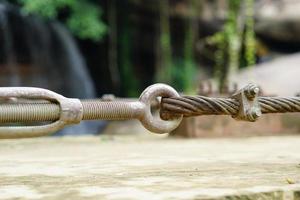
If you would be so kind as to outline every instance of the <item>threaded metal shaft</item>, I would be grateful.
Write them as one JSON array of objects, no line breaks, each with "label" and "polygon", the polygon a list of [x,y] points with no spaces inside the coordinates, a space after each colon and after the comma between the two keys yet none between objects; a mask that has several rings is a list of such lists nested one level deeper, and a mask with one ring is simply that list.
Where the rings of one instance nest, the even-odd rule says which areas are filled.
[{"label": "threaded metal shaft", "polygon": [[53,121],[59,119],[60,113],[60,109],[59,105],[55,104],[47,103],[22,103],[20,104],[0,104],[0,122],[3,123],[29,122],[34,122]]},{"label": "threaded metal shaft", "polygon": [[94,120],[98,119],[117,120],[128,119],[137,118],[139,114],[136,109],[133,109],[132,105],[137,104],[137,102],[123,101],[112,101],[90,100],[84,100],[82,101],[83,109],[83,120]]},{"label": "threaded metal shaft", "polygon": [[[28,122],[38,122],[55,121],[59,119],[60,115],[60,108],[58,104],[52,103],[16,103],[0,104],[0,123],[5,123]],[[117,120],[137,118],[139,114],[136,109],[132,109],[132,105],[137,104],[137,102],[123,101],[112,101],[90,100],[82,100],[83,112],[83,120],[94,120],[98,119]]]}]

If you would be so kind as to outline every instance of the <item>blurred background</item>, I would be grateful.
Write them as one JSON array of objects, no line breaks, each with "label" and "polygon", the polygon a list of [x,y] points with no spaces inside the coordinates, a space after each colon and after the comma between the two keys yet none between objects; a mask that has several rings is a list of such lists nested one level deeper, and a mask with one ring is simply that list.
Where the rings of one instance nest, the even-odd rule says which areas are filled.
[{"label": "blurred background", "polygon": [[[105,94],[113,94],[120,97],[138,97],[144,88],[155,82],[161,82],[169,84],[177,90],[186,94],[197,94],[211,96],[229,96],[237,89],[250,82],[259,83],[264,95],[280,95],[293,96],[299,94],[300,78],[299,80],[300,48],[300,1],[294,0],[94,0],[1,0],[0,8],[0,86],[31,86],[47,88],[68,97],[87,98],[101,97]],[[271,115],[262,118],[259,123],[253,124],[236,122],[227,117],[213,116],[187,120],[173,135],[190,136],[222,136],[264,134],[298,133],[300,129],[298,115]],[[121,125],[110,128],[106,122],[85,122],[75,127],[64,130],[64,134],[79,133],[119,132]],[[135,130],[132,124],[128,125],[126,131]]]}]

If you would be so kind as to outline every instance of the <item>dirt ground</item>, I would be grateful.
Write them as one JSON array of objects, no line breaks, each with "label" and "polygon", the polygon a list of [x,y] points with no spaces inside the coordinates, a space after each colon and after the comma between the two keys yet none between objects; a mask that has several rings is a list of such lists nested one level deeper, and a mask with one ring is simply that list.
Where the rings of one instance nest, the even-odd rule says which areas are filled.
[{"label": "dirt ground", "polygon": [[33,139],[11,140],[0,140],[0,199],[152,199],[259,199],[279,199],[300,200],[300,137],[294,136],[245,138],[239,139],[172,139],[161,136],[154,135],[146,137],[134,136],[66,137],[62,138],[54,137],[49,137]]}]

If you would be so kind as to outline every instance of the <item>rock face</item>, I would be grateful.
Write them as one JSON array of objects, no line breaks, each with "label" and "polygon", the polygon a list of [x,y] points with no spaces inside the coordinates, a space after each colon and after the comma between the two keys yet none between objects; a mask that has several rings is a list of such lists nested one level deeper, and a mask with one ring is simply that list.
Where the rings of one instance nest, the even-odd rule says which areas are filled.
[{"label": "rock face", "polygon": [[[300,43],[300,36],[299,38],[300,30],[300,1],[294,0],[255,0],[254,7],[255,29],[256,34],[260,37],[262,37],[265,39],[272,39],[273,41],[284,42],[295,42]],[[204,1],[203,7],[203,11],[201,14],[201,19],[206,22],[206,27],[204,27],[205,31],[207,29],[213,32],[221,29],[223,24],[224,20],[226,20],[228,14],[227,1],[225,0],[219,0],[217,1]]]},{"label": "rock face", "polygon": [[300,30],[300,11],[299,13],[300,5],[300,1],[290,0],[268,1],[270,0],[260,0],[255,2],[255,17],[256,19],[255,30],[257,34],[270,38],[274,40],[285,42],[300,42],[300,36],[299,38]]},{"label": "rock face", "polygon": [[236,74],[229,78],[231,83],[238,83],[240,88],[241,87],[251,82],[258,84],[261,87],[265,94],[270,95],[295,96],[300,91],[300,81],[299,77],[300,71],[300,53],[290,55],[281,57],[265,63],[259,65],[252,68],[249,68],[240,72],[240,73]]}]

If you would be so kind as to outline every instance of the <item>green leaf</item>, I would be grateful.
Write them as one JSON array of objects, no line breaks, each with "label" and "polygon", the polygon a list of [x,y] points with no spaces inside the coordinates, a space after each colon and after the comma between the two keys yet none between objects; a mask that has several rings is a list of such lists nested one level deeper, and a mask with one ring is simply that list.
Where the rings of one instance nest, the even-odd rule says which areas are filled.
[{"label": "green leaf", "polygon": [[77,36],[83,39],[87,39],[98,40],[104,36],[107,31],[107,27],[101,19],[102,12],[101,8],[90,1],[86,0],[25,0],[18,0],[23,7],[23,12],[30,14],[35,14],[40,16],[46,19],[57,19],[59,12],[63,9],[69,9],[70,13],[65,22],[68,28]]}]

